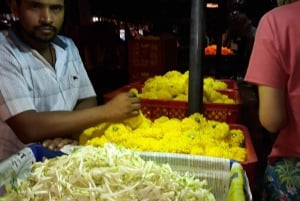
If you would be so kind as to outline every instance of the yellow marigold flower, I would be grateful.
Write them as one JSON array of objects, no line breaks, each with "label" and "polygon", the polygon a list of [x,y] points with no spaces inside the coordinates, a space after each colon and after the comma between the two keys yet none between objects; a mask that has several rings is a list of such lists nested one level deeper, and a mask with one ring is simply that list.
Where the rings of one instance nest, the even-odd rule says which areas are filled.
[{"label": "yellow marigold flower", "polygon": [[124,123],[133,129],[135,129],[140,126],[145,119],[145,118],[141,111],[139,111],[139,115],[123,120]]},{"label": "yellow marigold flower", "polygon": [[[196,119],[192,118],[183,118],[181,122],[181,128],[182,132],[189,130],[197,130],[199,129],[201,124]],[[199,120],[200,122],[200,119]]]},{"label": "yellow marigold flower", "polygon": [[205,121],[206,123],[206,118],[202,115],[204,114],[197,113],[193,113],[195,114],[191,114],[188,118],[194,119],[194,120],[200,124],[204,123]]},{"label": "yellow marigold flower", "polygon": [[191,149],[190,154],[195,155],[204,155],[205,153],[205,151],[203,147],[199,146],[193,146]]},{"label": "yellow marigold flower", "polygon": [[217,90],[226,89],[228,88],[227,84],[224,82],[220,80],[214,80],[214,87],[213,88]]},{"label": "yellow marigold flower", "polygon": [[208,148],[207,146],[205,149],[205,154],[206,156],[219,157],[223,157],[223,152],[224,152],[223,148],[217,146],[213,146]]},{"label": "yellow marigold flower", "polygon": [[230,147],[231,154],[232,152],[232,156],[231,158],[236,160],[240,162],[245,161],[247,157],[247,153],[246,148],[238,147],[232,147],[231,149]]},{"label": "yellow marigold flower", "polygon": [[169,121],[169,117],[165,116],[162,116],[154,120],[154,124],[159,124],[164,122]]},{"label": "yellow marigold flower", "polygon": [[189,79],[188,78],[184,78],[184,82],[182,87],[183,93],[183,94],[188,95],[189,87]]},{"label": "yellow marigold flower", "polygon": [[179,71],[173,70],[166,72],[164,76],[169,79],[176,78],[177,77],[181,77],[182,75]]},{"label": "yellow marigold flower", "polygon": [[217,123],[213,125],[212,125],[214,136],[214,138],[219,139],[225,139],[228,135],[229,137],[230,129],[230,128],[228,124],[224,122],[219,122],[221,123]]},{"label": "yellow marigold flower", "polygon": [[121,123],[117,123],[119,124],[112,124],[106,129],[104,133],[106,138],[110,141],[113,142],[118,143],[122,142],[122,141],[127,139],[127,138],[126,134],[131,133],[131,128]]},{"label": "yellow marigold flower", "polygon": [[179,101],[187,101],[188,99],[187,95],[185,94],[178,94],[174,99],[174,100]]},{"label": "yellow marigold flower", "polygon": [[230,146],[244,147],[245,145],[245,138],[243,133],[242,130],[238,129],[232,129],[231,131],[230,129],[230,134],[229,136],[228,143],[232,145]]},{"label": "yellow marigold flower", "polygon": [[195,113],[181,120],[174,118],[170,119],[164,115],[153,122],[146,118],[140,126],[134,130],[132,129],[124,123],[105,124],[107,126],[100,125],[87,130],[82,135],[90,137],[93,136],[93,138],[87,140],[85,144],[97,146],[102,146],[107,142],[115,143],[134,150],[141,151],[151,151],[175,153],[180,153],[204,155],[229,158],[237,160],[241,160],[246,158],[246,148],[237,149],[235,145],[242,141],[244,136],[242,131],[238,129],[230,130],[229,126],[224,122],[220,122],[208,120],[200,113]]},{"label": "yellow marigold flower", "polygon": [[109,142],[109,140],[104,136],[102,137],[96,137],[91,139],[87,141],[86,145],[91,145],[96,146],[103,147],[105,143]]},{"label": "yellow marigold flower", "polygon": [[156,92],[155,93],[158,99],[165,100],[172,100],[173,98],[173,93],[172,95],[171,91],[162,89],[163,90],[160,90]]},{"label": "yellow marigold flower", "polygon": [[[177,100],[187,101],[188,97],[187,98],[189,81],[188,75],[189,77],[189,71],[187,71],[183,74],[178,71],[172,70],[174,71],[169,71],[163,75],[159,75],[149,78],[145,81],[143,86],[142,91],[139,95],[139,97],[147,99]],[[221,80],[217,80],[211,77],[206,77],[208,78],[204,78],[203,87],[204,91],[203,98],[204,103],[209,102],[214,103],[218,103],[233,104],[234,100],[222,95],[223,94],[215,90],[228,88],[227,84]]]},{"label": "yellow marigold flower", "polygon": [[84,145],[91,137],[93,133],[96,129],[95,127],[90,127],[92,128],[85,129],[83,133],[83,135],[82,133],[79,137],[79,145]]},{"label": "yellow marigold flower", "polygon": [[224,102],[226,104],[235,104],[236,103],[234,99],[228,98],[229,99],[225,99]]},{"label": "yellow marigold flower", "polygon": [[149,127],[151,128],[144,129],[140,129],[133,133],[140,134],[141,134],[141,136],[145,138],[149,138],[160,139],[164,137],[164,134],[161,128],[157,127]]},{"label": "yellow marigold flower", "polygon": [[134,94],[138,97],[139,95],[139,93],[137,89],[135,88],[131,88],[129,91]]},{"label": "yellow marigold flower", "polygon": [[159,121],[155,121],[153,125],[153,127],[158,127],[163,131],[168,132],[179,131],[177,130],[181,131],[181,122],[180,120],[176,118],[172,118],[166,121],[163,120],[167,118],[164,118]]},{"label": "yellow marigold flower", "polygon": [[105,130],[110,124],[111,123],[102,123],[98,125],[84,130],[82,134],[79,137],[79,145],[83,145],[86,144],[87,140],[91,139],[95,137],[99,137],[99,136],[103,135],[103,134]]}]

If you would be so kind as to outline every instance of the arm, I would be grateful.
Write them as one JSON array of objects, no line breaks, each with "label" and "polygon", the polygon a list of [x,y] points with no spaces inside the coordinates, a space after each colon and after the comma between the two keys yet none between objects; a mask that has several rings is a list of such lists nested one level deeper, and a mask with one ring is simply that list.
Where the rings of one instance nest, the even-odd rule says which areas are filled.
[{"label": "arm", "polygon": [[84,109],[84,106],[90,105],[96,100],[89,99],[83,102],[81,102],[77,105],[80,110],[68,111],[38,112],[32,110],[23,112],[7,120],[8,124],[20,139],[25,143],[37,141],[41,141],[45,139],[60,137],[68,137],[71,135],[80,133],[85,129],[89,127],[94,126],[102,122],[115,122],[122,121],[123,119],[138,115],[140,107],[140,101],[133,93],[126,92],[118,95],[110,101],[103,105]]},{"label": "arm", "polygon": [[78,101],[74,109],[75,110],[79,110],[93,107],[97,106],[97,101],[96,97],[91,97],[93,98],[89,98],[81,100]]},{"label": "arm", "polygon": [[277,89],[265,86],[258,86],[259,100],[259,118],[262,125],[265,128],[271,133],[275,133],[285,126],[287,122],[287,117],[285,103],[285,91],[281,89]]}]

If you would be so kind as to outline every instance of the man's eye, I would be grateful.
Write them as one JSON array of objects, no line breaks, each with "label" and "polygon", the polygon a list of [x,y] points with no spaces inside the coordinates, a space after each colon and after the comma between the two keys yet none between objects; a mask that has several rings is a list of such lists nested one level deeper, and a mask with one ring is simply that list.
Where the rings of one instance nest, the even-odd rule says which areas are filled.
[{"label": "man's eye", "polygon": [[42,7],[40,6],[42,5],[38,4],[33,3],[32,5],[31,3],[31,9],[40,9]]},{"label": "man's eye", "polygon": [[63,6],[54,6],[50,9],[54,12],[57,13],[62,11],[63,10]]}]

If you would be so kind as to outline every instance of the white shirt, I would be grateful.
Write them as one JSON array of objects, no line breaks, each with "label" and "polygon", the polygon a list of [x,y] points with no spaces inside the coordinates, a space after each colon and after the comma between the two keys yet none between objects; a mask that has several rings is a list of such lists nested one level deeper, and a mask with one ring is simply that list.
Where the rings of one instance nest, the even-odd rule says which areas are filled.
[{"label": "white shirt", "polygon": [[38,112],[49,111],[69,111],[73,110],[78,100],[94,96],[97,96],[90,81],[81,59],[77,48],[71,39],[63,36],[58,36],[53,40],[52,44],[55,49],[56,55],[56,63],[54,68],[34,49],[22,42],[12,30],[5,31],[0,34],[0,126],[0,160],[1,160],[15,153],[25,146],[15,135],[5,122],[9,118],[27,110],[34,110]]}]

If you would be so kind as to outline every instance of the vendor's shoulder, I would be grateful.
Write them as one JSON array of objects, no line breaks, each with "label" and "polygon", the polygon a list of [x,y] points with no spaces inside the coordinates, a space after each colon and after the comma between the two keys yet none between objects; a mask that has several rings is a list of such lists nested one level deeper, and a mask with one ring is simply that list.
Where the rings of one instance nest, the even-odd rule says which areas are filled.
[{"label": "vendor's shoulder", "polygon": [[75,44],[72,38],[71,38],[67,36],[61,35],[57,35],[55,39],[54,38],[54,43],[57,43],[55,44],[62,46],[60,47],[75,46]]},{"label": "vendor's shoulder", "polygon": [[6,30],[1,30],[0,33],[0,40],[2,41],[6,40],[6,38],[8,35],[8,31]]},{"label": "vendor's shoulder", "polygon": [[7,48],[11,46],[11,43],[9,42],[10,40],[8,36],[8,31],[4,30],[6,31],[0,31],[0,47],[2,47],[6,49]]}]

